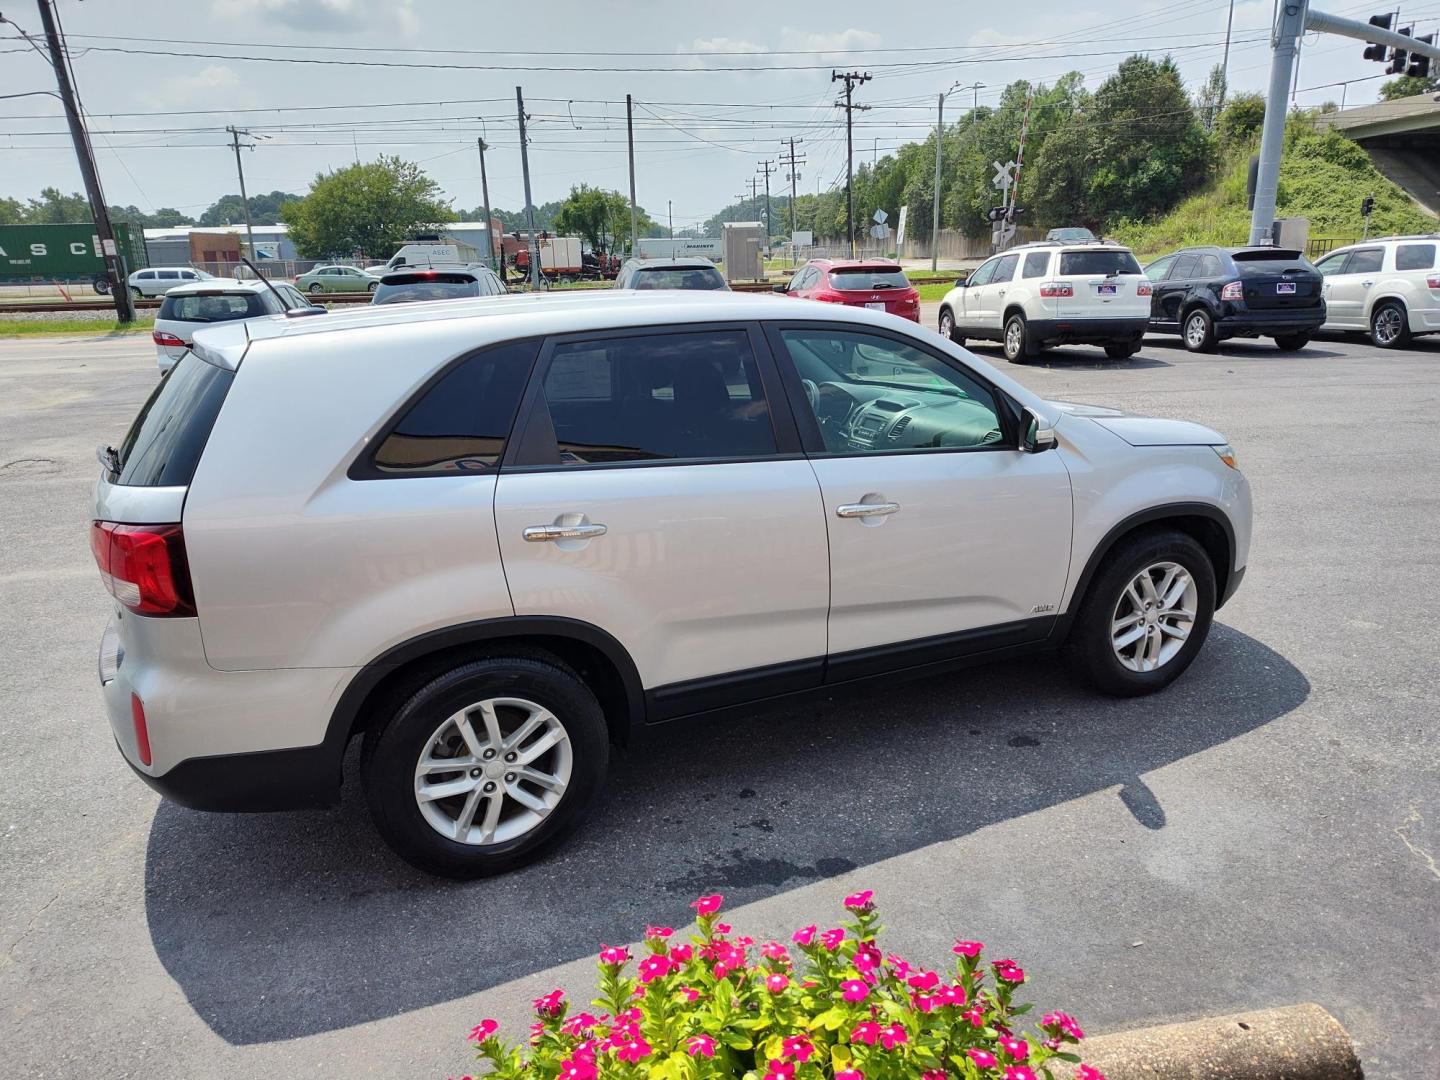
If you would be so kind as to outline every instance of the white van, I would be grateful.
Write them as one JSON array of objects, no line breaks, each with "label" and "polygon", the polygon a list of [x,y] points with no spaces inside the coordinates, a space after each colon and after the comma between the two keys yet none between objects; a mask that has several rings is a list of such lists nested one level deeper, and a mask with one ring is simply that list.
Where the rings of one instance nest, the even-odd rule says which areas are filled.
[{"label": "white van", "polygon": [[382,270],[371,268],[372,273],[381,274],[397,269],[409,267],[426,267],[434,265],[455,265],[462,262],[459,247],[454,244],[432,243],[415,243],[402,246],[390,259]]}]

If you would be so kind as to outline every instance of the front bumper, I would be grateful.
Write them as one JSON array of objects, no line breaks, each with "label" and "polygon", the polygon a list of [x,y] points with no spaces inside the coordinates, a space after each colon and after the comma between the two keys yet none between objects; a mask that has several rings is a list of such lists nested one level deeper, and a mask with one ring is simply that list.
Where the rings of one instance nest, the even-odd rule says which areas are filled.
[{"label": "front bumper", "polygon": [[1148,314],[1136,317],[1027,319],[1027,329],[1034,340],[1045,343],[1065,344],[1069,343],[1096,344],[1137,340],[1143,336],[1149,324]]}]

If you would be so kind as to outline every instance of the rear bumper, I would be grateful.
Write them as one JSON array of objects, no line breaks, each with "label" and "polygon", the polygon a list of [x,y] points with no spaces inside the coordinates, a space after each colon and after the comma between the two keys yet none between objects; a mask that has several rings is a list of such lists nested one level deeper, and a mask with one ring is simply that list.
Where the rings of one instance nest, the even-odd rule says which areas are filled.
[{"label": "rear bumper", "polygon": [[166,799],[191,809],[218,812],[262,812],[325,808],[338,803],[341,783],[340,755],[323,745],[311,747],[187,759],[160,776],[150,774],[126,756],[125,760],[140,779]]},{"label": "rear bumper", "polygon": [[1313,309],[1296,310],[1292,309],[1277,309],[1272,311],[1248,309],[1226,314],[1215,322],[1217,338],[1272,336],[1278,334],[1312,333],[1322,326],[1326,318],[1326,311],[1323,305]]},{"label": "rear bumper", "polygon": [[1060,318],[1027,320],[1027,328],[1034,339],[1047,343],[1102,343],[1135,340],[1144,335],[1149,323],[1148,314],[1134,317],[1097,318]]},{"label": "rear bumper", "polygon": [[1216,610],[1222,607],[1238,590],[1243,580],[1247,568],[1243,566],[1232,570],[1228,575],[1224,588],[1216,603]]}]

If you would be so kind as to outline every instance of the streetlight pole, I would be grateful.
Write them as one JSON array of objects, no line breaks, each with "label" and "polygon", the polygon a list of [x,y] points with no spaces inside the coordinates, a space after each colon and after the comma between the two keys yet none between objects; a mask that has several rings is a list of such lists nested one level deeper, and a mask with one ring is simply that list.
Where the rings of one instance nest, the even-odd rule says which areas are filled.
[{"label": "streetlight pole", "polygon": [[933,198],[932,231],[931,245],[932,249],[932,272],[938,271],[938,236],[940,229],[940,197],[942,177],[943,122],[943,110],[946,97],[957,90],[970,89],[974,94],[975,108],[978,109],[978,89],[983,88],[985,84],[979,82],[963,87],[957,82],[939,95],[937,115],[935,172]]},{"label": "streetlight pole", "polygon": [[487,254],[486,265],[493,269],[498,269],[495,264],[495,238],[492,223],[491,207],[488,191],[488,181],[485,160],[485,155],[488,145],[483,137],[478,137],[477,142],[480,161],[483,206],[486,219]]}]

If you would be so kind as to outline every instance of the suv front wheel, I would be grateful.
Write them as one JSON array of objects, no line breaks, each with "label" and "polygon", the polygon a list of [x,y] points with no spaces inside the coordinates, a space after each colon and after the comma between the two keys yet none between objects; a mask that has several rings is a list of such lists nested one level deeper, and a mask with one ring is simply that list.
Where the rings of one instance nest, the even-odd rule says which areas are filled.
[{"label": "suv front wheel", "polygon": [[602,787],[608,761],[607,731],[601,708],[588,687],[566,666],[540,655],[491,656],[465,663],[425,683],[366,736],[361,762],[366,799],[378,830],[401,858],[430,873],[464,880],[509,871],[543,854],[573,829]]},{"label": "suv front wheel", "polygon": [[1146,531],[1121,542],[1105,559],[1085,595],[1066,645],[1075,672],[1102,692],[1118,696],[1133,696],[1155,692],[1169,685],[1190,665],[1207,635],[1214,612],[1215,574],[1207,553],[1191,536],[1174,530]]}]

